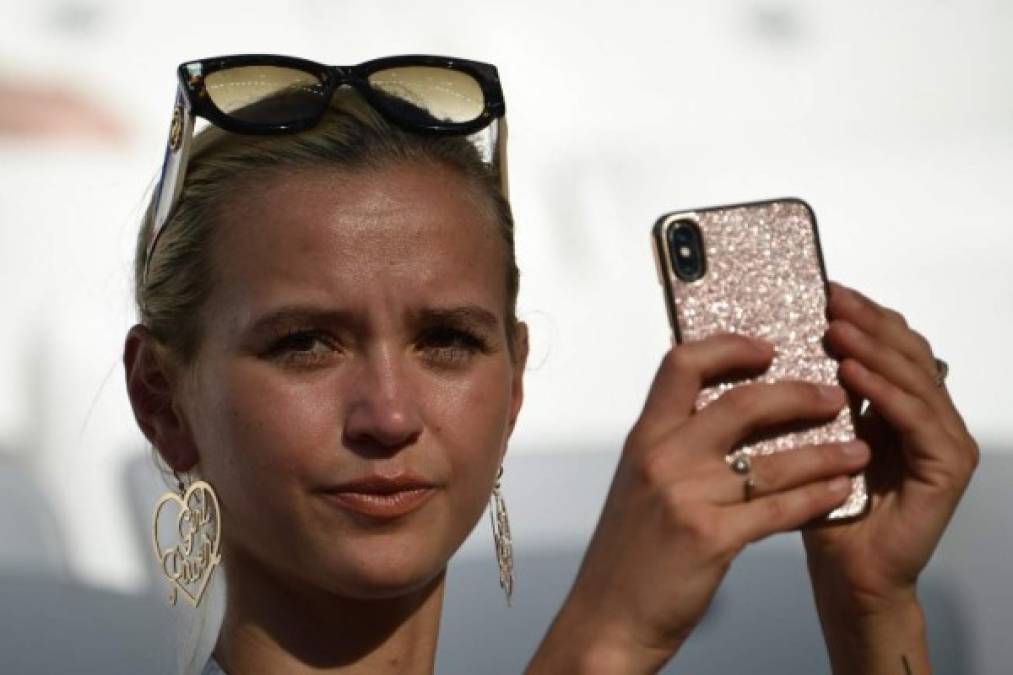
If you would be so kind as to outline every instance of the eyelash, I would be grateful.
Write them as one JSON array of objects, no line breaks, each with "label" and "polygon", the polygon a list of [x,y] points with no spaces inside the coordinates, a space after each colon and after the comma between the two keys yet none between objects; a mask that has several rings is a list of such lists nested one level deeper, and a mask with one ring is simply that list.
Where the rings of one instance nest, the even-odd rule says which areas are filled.
[{"label": "eyelash", "polygon": [[488,344],[480,335],[463,328],[443,326],[437,326],[424,330],[417,343],[419,349],[424,352],[430,361],[439,366],[455,366],[462,365],[474,355],[488,352]]},{"label": "eyelash", "polygon": [[[430,363],[439,367],[454,367],[464,365],[470,358],[479,353],[488,353],[489,345],[483,337],[467,329],[449,326],[436,326],[423,330],[416,342],[416,347]],[[267,353],[272,357],[295,366],[314,366],[325,362],[340,350],[340,346],[332,336],[324,332],[311,329],[294,329],[283,334],[273,342]],[[326,353],[314,352],[312,348],[318,344],[323,344],[328,348]]]},{"label": "eyelash", "polygon": [[[292,329],[276,339],[268,351],[271,356],[296,365],[314,365],[322,362],[331,357],[339,348],[333,338],[319,331],[303,329]],[[328,352],[324,354],[315,353],[309,349],[299,349],[298,347],[306,345],[307,341],[311,341],[311,348],[318,343],[328,346]]]}]

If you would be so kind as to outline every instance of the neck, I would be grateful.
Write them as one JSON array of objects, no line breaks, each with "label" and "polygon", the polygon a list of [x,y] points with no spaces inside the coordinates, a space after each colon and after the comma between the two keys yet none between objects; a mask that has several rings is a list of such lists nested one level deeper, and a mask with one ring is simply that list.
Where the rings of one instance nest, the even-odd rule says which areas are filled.
[{"label": "neck", "polygon": [[298,675],[313,673],[388,673],[431,674],[433,670],[443,596],[445,571],[421,588],[400,597],[364,600],[330,594],[317,588],[296,584],[283,585],[275,574],[263,568],[241,553],[230,551],[227,570],[228,588],[225,615],[214,655],[228,675],[253,675],[283,672]]}]

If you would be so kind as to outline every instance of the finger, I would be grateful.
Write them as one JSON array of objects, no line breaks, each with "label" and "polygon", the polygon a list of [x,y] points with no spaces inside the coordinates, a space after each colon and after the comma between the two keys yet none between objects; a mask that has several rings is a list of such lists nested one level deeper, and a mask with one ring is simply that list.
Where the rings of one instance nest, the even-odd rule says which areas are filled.
[{"label": "finger", "polygon": [[695,448],[708,455],[727,454],[738,443],[766,428],[796,422],[830,420],[846,405],[846,396],[842,387],[806,382],[754,383],[734,387],[704,408],[689,422],[680,429],[680,437],[686,447]]},{"label": "finger", "polygon": [[869,399],[871,405],[895,431],[910,438],[913,442],[899,444],[908,465],[914,473],[924,479],[930,478],[930,474],[941,471],[949,476],[971,474],[974,462],[962,450],[963,433],[954,439],[940,420],[935,411],[922,400],[907,393],[882,376],[864,367],[859,361],[849,358],[841,364],[840,375],[843,381],[860,395]]},{"label": "finger", "polygon": [[834,282],[831,286],[831,293],[828,306],[831,319],[843,319],[848,320],[873,337],[890,346],[915,363],[933,377],[936,372],[936,364],[930,345],[926,339],[908,326],[905,318],[899,313],[875,302],[855,290]]},{"label": "finger", "polygon": [[934,410],[948,430],[953,434],[961,433],[964,429],[963,422],[944,389],[937,385],[935,378],[896,350],[876,340],[849,321],[835,320],[830,325],[827,335],[828,340],[840,357],[856,359],[866,368],[877,373],[906,392],[921,399]]},{"label": "finger", "polygon": [[[827,480],[840,475],[850,475],[860,472],[867,464],[871,455],[868,445],[862,441],[804,446],[793,450],[751,457],[751,470],[747,477],[753,479],[750,494],[753,499],[781,492],[821,480]],[[684,491],[695,498],[704,499],[717,504],[734,504],[744,501],[747,476],[734,473],[723,459],[709,464],[706,474],[686,485]]]},{"label": "finger", "polygon": [[852,480],[847,476],[839,476],[828,481],[822,480],[753,500],[725,507],[729,511],[731,536],[742,542],[753,542],[775,533],[796,529],[809,522],[825,515],[844,502],[851,490]]},{"label": "finger", "polygon": [[736,334],[726,333],[711,336],[701,340],[678,345],[668,352],[660,365],[646,400],[641,420],[649,425],[653,422],[668,428],[677,424],[692,414],[697,397],[704,382],[737,371],[761,372],[769,366],[773,358],[773,346],[764,341]]}]

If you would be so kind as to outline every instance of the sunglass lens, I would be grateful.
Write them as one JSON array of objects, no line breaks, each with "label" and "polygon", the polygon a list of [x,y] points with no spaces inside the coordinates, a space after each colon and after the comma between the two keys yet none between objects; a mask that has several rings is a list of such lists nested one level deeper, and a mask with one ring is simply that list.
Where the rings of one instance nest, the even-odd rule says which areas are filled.
[{"label": "sunglass lens", "polygon": [[243,66],[214,71],[205,77],[206,90],[213,104],[223,113],[240,121],[255,124],[284,124],[313,119],[319,116],[326,104],[324,83],[316,76],[298,69],[274,66]]},{"label": "sunglass lens", "polygon": [[382,104],[391,113],[406,119],[411,122],[424,125],[436,123],[468,123],[480,117],[485,107],[484,96],[478,81],[467,73],[438,67],[424,66],[403,66],[388,68],[374,72],[368,78],[369,84],[375,92],[379,93]]}]

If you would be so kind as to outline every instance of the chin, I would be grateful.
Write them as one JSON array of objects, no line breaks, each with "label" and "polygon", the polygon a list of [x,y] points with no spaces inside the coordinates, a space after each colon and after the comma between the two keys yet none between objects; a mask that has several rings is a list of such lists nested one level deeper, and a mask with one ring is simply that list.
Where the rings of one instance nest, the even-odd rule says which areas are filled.
[{"label": "chin", "polygon": [[343,555],[326,566],[326,586],[333,592],[342,596],[365,600],[374,599],[388,599],[408,595],[425,589],[445,573],[448,557],[439,556],[430,551],[415,550],[411,556],[404,547],[397,550],[359,550],[349,555]]}]

